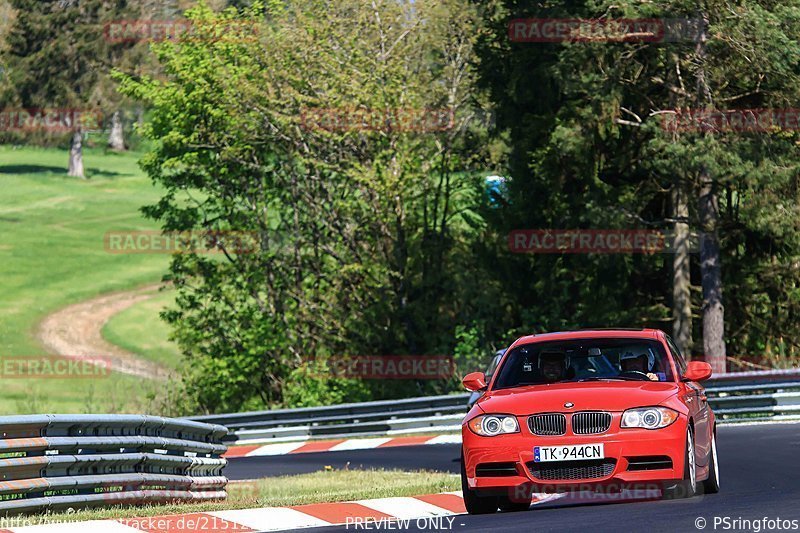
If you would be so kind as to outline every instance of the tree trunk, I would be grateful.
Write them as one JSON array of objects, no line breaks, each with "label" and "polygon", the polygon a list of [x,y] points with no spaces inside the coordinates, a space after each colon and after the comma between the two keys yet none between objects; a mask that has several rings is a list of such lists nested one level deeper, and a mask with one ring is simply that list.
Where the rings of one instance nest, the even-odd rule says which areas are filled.
[{"label": "tree trunk", "polygon": [[112,118],[111,129],[108,141],[108,146],[111,150],[118,151],[125,151],[126,147],[124,141],[123,125],[122,123],[120,111],[114,111]]},{"label": "tree trunk", "polygon": [[78,130],[73,133],[70,151],[68,172],[68,176],[75,177],[85,178],[82,154],[82,132]]},{"label": "tree trunk", "polygon": [[673,288],[672,309],[673,333],[673,338],[681,353],[688,357],[693,347],[692,336],[691,282],[690,275],[690,240],[688,220],[689,213],[687,198],[687,191],[679,180],[674,186],[672,194],[673,217],[676,221],[674,225]]},{"label": "tree trunk", "polygon": [[[726,348],[724,338],[724,308],[722,302],[722,286],[720,248],[718,236],[719,205],[715,181],[706,168],[700,172],[698,185],[699,197],[699,207],[698,211],[702,232],[700,254],[703,299],[702,310],[703,346],[706,362],[710,363],[715,374],[726,374]],[[697,74],[697,103],[702,103],[704,108],[713,108],[713,100],[705,69],[707,51],[706,46],[709,18],[707,14],[700,13],[704,24],[696,45],[696,53],[699,66]]]},{"label": "tree trunk", "polygon": [[700,177],[699,214],[702,230],[700,254],[703,298],[702,312],[703,328],[703,345],[706,362],[710,363],[715,374],[724,374],[726,370],[726,347],[724,339],[724,309],[722,301],[722,289],[720,247],[717,232],[719,213],[718,199],[715,185],[706,172]]}]

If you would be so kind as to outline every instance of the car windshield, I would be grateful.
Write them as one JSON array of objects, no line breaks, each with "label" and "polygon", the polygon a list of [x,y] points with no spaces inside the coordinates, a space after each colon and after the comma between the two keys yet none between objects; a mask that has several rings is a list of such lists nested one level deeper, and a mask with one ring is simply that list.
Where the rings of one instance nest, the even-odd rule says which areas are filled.
[{"label": "car windshield", "polygon": [[644,339],[582,339],[567,341],[534,343],[515,347],[501,366],[493,389],[504,389],[522,386],[563,382],[574,382],[604,380],[627,380],[674,381],[672,369],[665,351],[660,343]]}]

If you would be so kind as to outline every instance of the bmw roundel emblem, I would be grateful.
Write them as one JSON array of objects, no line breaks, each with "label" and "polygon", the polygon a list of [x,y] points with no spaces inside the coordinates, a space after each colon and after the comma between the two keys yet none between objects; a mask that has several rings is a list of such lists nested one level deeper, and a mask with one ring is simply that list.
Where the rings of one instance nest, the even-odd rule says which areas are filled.
[{"label": "bmw roundel emblem", "polygon": [[570,402],[566,402],[564,405],[564,407],[569,409],[574,407],[574,403]]}]

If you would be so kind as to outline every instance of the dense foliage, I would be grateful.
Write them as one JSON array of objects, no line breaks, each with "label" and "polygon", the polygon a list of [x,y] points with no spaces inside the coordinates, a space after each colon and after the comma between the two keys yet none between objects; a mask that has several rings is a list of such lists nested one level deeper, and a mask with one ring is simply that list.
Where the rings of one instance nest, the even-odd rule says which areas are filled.
[{"label": "dense foliage", "polygon": [[[161,141],[157,150],[143,160],[144,169],[170,191],[160,204],[145,210],[171,230],[202,229],[248,231],[258,236],[257,253],[231,253],[224,259],[197,255],[175,258],[171,276],[180,290],[179,308],[165,315],[176,327],[176,338],[193,358],[193,372],[185,379],[189,395],[207,410],[230,409],[272,402],[309,403],[349,398],[445,392],[453,384],[420,380],[410,392],[407,382],[330,380],[325,361],[332,356],[452,354],[455,327],[479,313],[481,304],[490,302],[491,293],[474,271],[467,268],[485,224],[477,211],[485,200],[479,169],[487,168],[485,129],[476,118],[479,107],[469,63],[474,35],[470,6],[463,2],[416,2],[412,8],[389,1],[372,4],[313,1],[248,9],[244,15],[263,22],[260,32],[163,44],[157,50],[169,80],[123,78],[122,91],[153,106],[148,135]],[[232,26],[241,14],[231,11],[217,15],[202,7],[190,13],[203,34]],[[369,127],[323,127],[325,114],[348,115],[358,109],[381,121]],[[396,108],[412,112],[411,122],[385,120]]]},{"label": "dense foliage", "polygon": [[[15,65],[28,65],[16,84],[31,90],[7,93],[7,101],[35,105],[32,94],[71,102],[94,98],[113,109],[125,100],[146,105],[151,117],[142,132],[156,146],[141,162],[147,174],[168,191],[159,203],[143,210],[167,230],[248,231],[256,246],[245,251],[221,239],[222,255],[187,254],[174,257],[169,276],[178,289],[177,307],[163,314],[190,363],[184,382],[188,410],[223,411],[281,404],[302,405],[447,392],[458,382],[330,379],[329,359],[349,355],[455,354],[461,372],[483,367],[491,353],[522,333],[584,327],[657,327],[671,332],[683,350],[725,366],[726,355],[785,365],[795,355],[800,335],[800,248],[797,128],[752,132],[674,131],[664,127],[664,118],[679,109],[712,110],[792,107],[800,95],[800,1],[665,2],[591,1],[523,3],[515,0],[256,0],[230,2],[224,11],[202,3],[185,13],[196,25],[190,38],[152,45],[157,65],[138,47],[110,46],[91,32],[87,53],[67,45],[55,61],[89,57],[114,62],[121,95],[109,96],[106,78],[89,69],[63,71],[56,86],[71,85],[71,93],[48,94],[41,51],[26,52],[25,25],[46,29],[70,16],[102,21],[151,8],[144,2],[81,2],[88,10],[44,13],[19,17],[8,38]],[[513,229],[646,228],[703,233],[699,254],[682,247],[677,254],[512,254],[506,239]],[[513,43],[507,29],[512,18],[694,19],[696,33],[669,41]],[[487,188],[485,178],[491,174],[505,176],[502,186]],[[77,38],[74,33],[51,36],[56,42]]]},{"label": "dense foliage", "polygon": [[[720,241],[715,256],[694,255],[683,273],[670,256],[636,257],[539,256],[510,259],[503,281],[520,283],[512,292],[517,322],[533,329],[615,324],[675,326],[675,337],[686,351],[725,356],[725,346],[709,345],[715,279],[709,261],[721,267],[722,302],[717,302],[718,336],[723,336],[721,318],[724,301],[727,353],[738,357],[795,350],[798,336],[798,139],[797,128],[753,132],[671,131],[663,122],[674,110],[787,109],[797,102],[800,70],[800,2],[788,2],[669,2],[647,5],[637,2],[545,2],[534,7],[514,1],[479,2],[487,28],[480,41],[481,79],[498,107],[498,127],[510,132],[510,202],[495,225],[507,230],[516,227],[658,227],[678,231],[680,223]],[[510,42],[507,23],[520,18],[571,18],[598,19],[687,19],[697,22],[696,30],[669,42],[608,42],[538,43]],[[692,305],[679,305],[682,297]]]}]

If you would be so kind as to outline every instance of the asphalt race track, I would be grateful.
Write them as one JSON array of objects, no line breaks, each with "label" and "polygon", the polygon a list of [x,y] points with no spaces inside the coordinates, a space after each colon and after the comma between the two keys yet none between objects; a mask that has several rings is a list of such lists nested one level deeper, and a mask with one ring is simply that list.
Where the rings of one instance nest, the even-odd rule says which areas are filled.
[{"label": "asphalt race track", "polygon": [[314,453],[307,453],[265,457],[231,458],[225,469],[225,474],[229,479],[236,480],[260,478],[316,472],[329,466],[337,470],[348,469],[386,469],[448,471],[457,474],[460,470],[460,445],[425,445],[423,446],[407,446],[361,450]]},{"label": "asphalt race track", "polygon": [[[736,527],[735,519],[758,521],[763,519],[800,520],[800,423],[719,427],[718,442],[722,490],[719,494],[674,501],[645,501],[630,503],[577,503],[564,499],[532,508],[526,512],[508,513],[480,516],[457,516],[452,524],[453,531],[699,531],[696,522],[700,518],[706,519],[704,531],[768,531],[763,522],[745,527]],[[410,470],[421,469],[458,472],[459,445],[429,445],[379,449],[232,459],[225,472],[232,479],[243,479],[310,472],[329,466],[336,468],[386,468]],[[351,524],[348,530],[344,527],[318,528],[314,532],[341,531],[366,531]],[[720,520],[728,516],[731,522],[719,522],[714,526],[715,517]],[[410,521],[410,529],[417,530],[416,522]],[[376,531],[373,523],[368,531]]]}]

